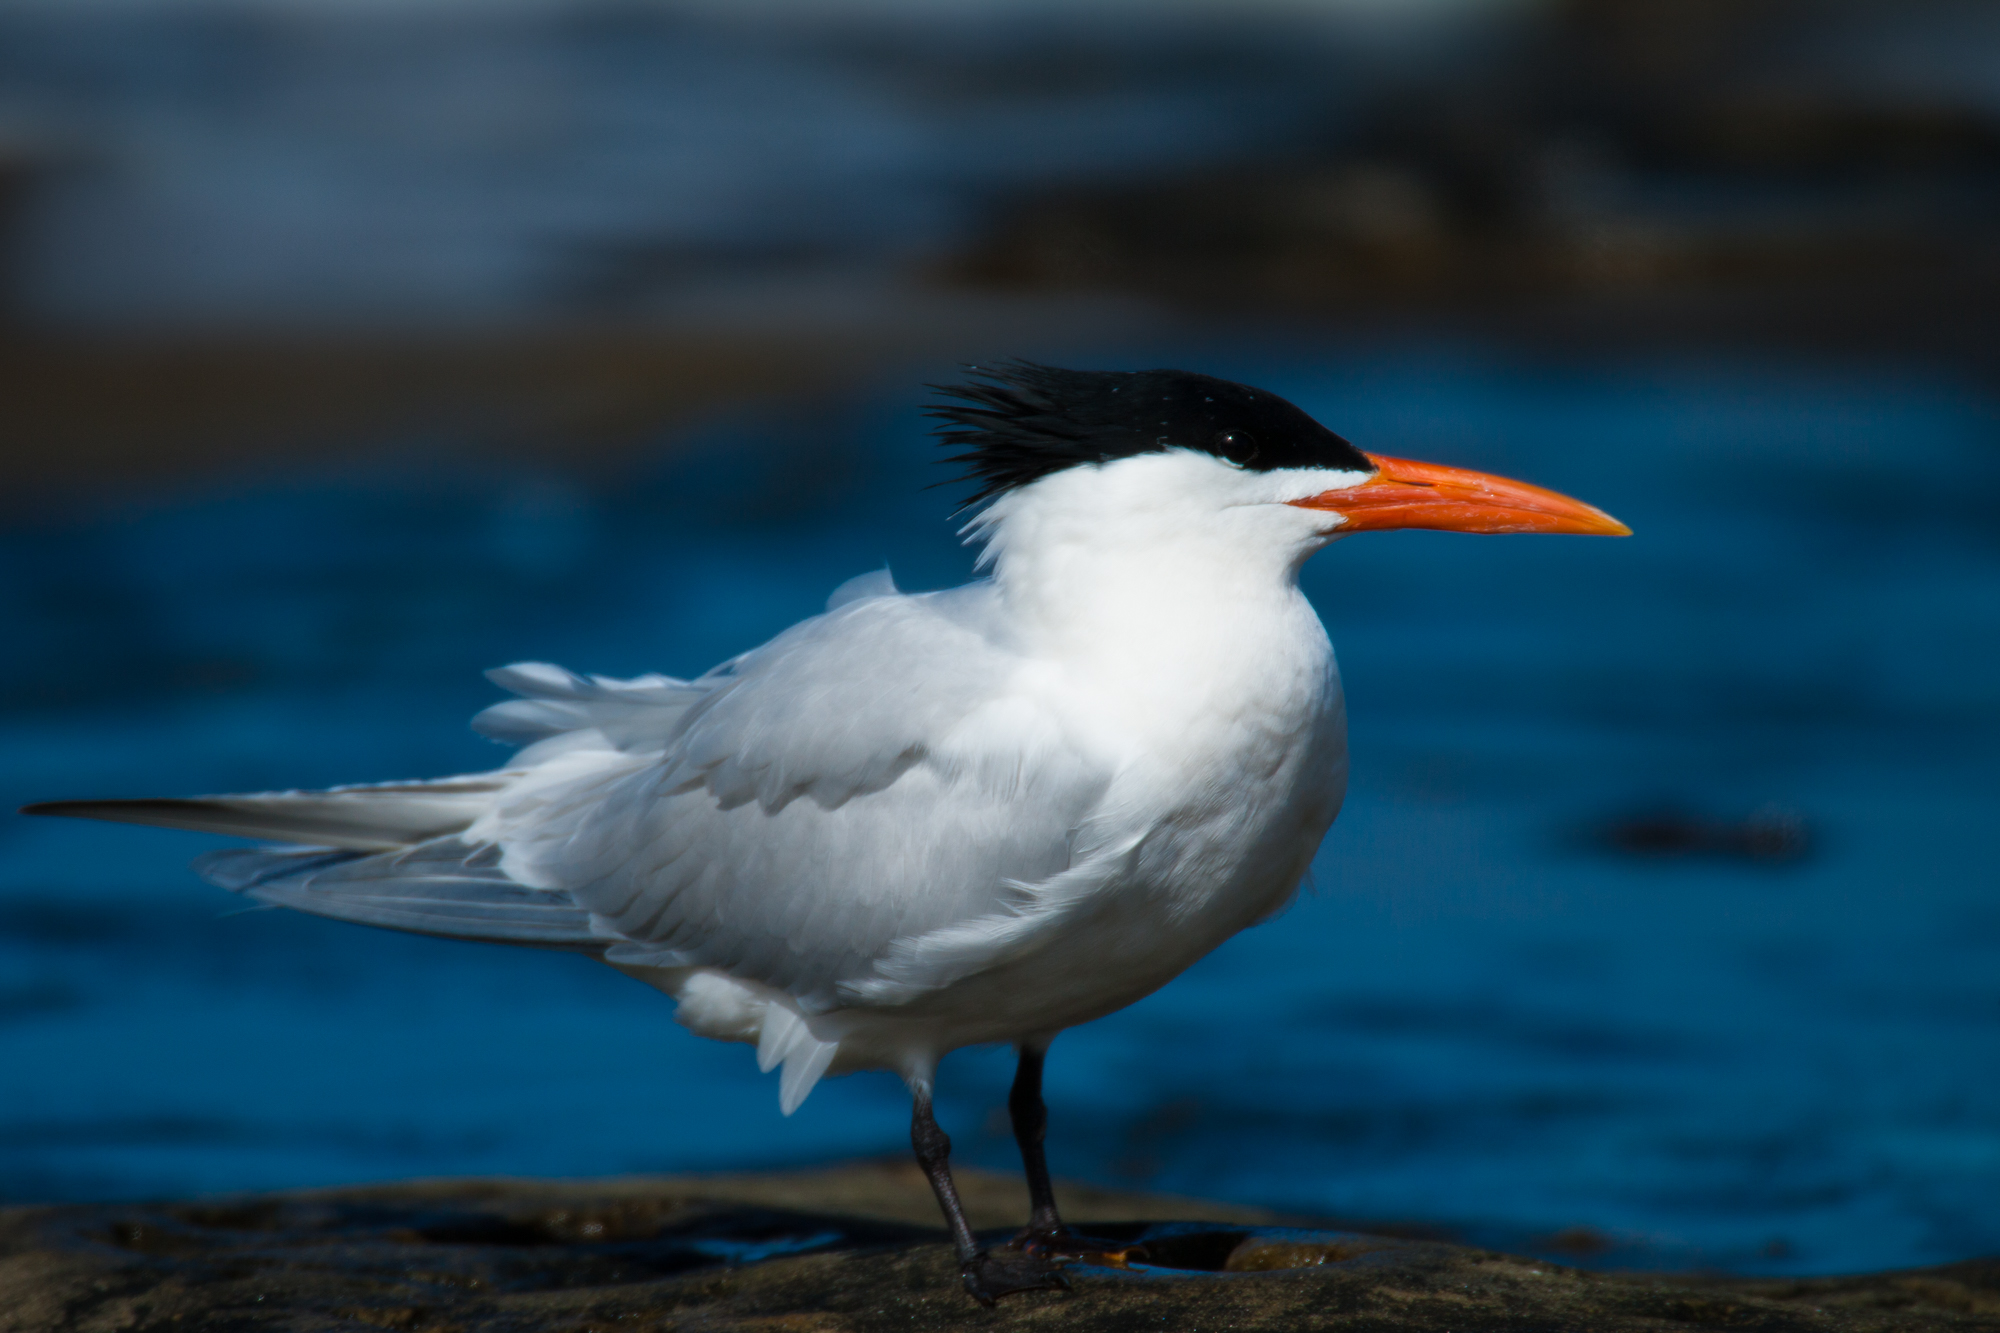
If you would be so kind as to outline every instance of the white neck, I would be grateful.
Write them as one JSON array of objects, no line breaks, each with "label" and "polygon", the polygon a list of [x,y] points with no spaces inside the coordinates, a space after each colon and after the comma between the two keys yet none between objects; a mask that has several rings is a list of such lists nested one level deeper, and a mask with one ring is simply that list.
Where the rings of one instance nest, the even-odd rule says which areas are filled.
[{"label": "white neck", "polygon": [[1027,656],[1057,665],[1073,683],[1133,722],[1146,715],[1153,726],[1232,712],[1260,691],[1308,689],[1331,668],[1324,630],[1296,586],[1303,560],[1331,539],[1339,518],[1286,504],[1284,500],[1328,488],[1328,474],[1247,473],[1201,452],[1171,451],[1065,470],[1003,497],[975,522],[1012,633]]}]

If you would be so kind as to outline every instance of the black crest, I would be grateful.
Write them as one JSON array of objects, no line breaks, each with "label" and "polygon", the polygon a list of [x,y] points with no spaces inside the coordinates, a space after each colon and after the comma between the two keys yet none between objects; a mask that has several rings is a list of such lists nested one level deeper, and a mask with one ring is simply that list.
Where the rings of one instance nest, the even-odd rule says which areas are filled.
[{"label": "black crest", "polygon": [[1013,360],[994,368],[969,367],[977,381],[932,387],[955,402],[938,403],[927,414],[948,424],[938,431],[942,444],[964,450],[949,460],[967,468],[964,478],[980,487],[965,503],[973,506],[1066,468],[1177,448],[1205,451],[1248,469],[1262,471],[1308,467],[1367,472],[1374,467],[1357,448],[1281,397],[1241,384],[1183,370],[1079,371]]}]

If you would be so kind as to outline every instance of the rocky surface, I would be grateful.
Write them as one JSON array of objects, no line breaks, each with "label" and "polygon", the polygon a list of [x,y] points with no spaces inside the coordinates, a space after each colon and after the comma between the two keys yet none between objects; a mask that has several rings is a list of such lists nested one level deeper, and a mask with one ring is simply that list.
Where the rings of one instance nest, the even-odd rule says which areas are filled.
[{"label": "rocky surface", "polygon": [[[1000,1326],[1095,1329],[1933,1330],[2000,1329],[2000,1260],[1859,1277],[1794,1280],[1602,1274],[1432,1241],[1294,1228],[1255,1210],[1077,1188],[1065,1191],[1066,1211],[1099,1234],[1140,1240],[1151,1262],[1128,1270],[1076,1266],[1070,1293],[1022,1295],[986,1311],[962,1295],[923,1180],[903,1164],[866,1164],[809,1173],[579,1182],[445,1181],[180,1203],[19,1208],[0,1213],[0,1330],[454,1330],[646,1331],[688,1328],[803,1333]],[[1014,1180],[967,1171],[964,1188],[976,1224],[1000,1233],[1026,1209]]]}]

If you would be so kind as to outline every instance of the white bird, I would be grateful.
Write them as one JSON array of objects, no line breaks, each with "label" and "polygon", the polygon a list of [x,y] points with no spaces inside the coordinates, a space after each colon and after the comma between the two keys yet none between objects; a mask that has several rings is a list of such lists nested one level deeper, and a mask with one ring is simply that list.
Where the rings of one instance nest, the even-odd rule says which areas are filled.
[{"label": "white bird", "polygon": [[[1060,1261],[1098,1247],[1062,1227],[1043,1155],[1042,1056],[1055,1035],[1147,996],[1232,935],[1286,907],[1342,802],[1347,766],[1343,701],[1331,643],[1297,583],[1304,560],[1336,538],[1375,528],[1626,534],[1607,514],[1552,492],[1483,474],[1365,454],[1274,394],[1187,371],[1092,372],[1014,362],[975,373],[934,409],[976,488],[966,540],[982,544],[980,580],[946,591],[905,595],[881,572],[850,580],[818,615],[697,678],[604,679],[531,662],[489,673],[517,697],[484,710],[474,726],[521,749],[497,770],[441,780],[168,800],[54,802],[29,811],[198,829],[288,844],[212,853],[196,863],[206,878],[254,899],[344,920],[458,938],[580,949],[674,997],[678,1022],[706,1037],[753,1043],[789,1115],[824,1075],[878,1067],[900,1073],[913,1094],[912,1143],[952,1231],[966,1288],[977,1299],[1063,1284]],[[1004,1041],[1020,1052],[1010,1106],[1032,1198],[1030,1223],[1014,1240],[982,1252],[961,1209],[930,1100],[939,1058],[958,1047]]]}]

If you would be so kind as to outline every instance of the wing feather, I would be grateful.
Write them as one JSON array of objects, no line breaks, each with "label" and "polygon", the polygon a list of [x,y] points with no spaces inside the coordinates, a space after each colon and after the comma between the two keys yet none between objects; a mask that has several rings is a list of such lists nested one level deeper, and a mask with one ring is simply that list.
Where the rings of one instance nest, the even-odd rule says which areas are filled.
[{"label": "wing feather", "polygon": [[598,951],[607,943],[593,931],[590,913],[563,893],[523,888],[501,870],[498,850],[450,837],[391,852],[374,853],[322,848],[246,848],[212,852],[195,861],[197,871],[214,883],[259,901],[347,921],[465,939]]},{"label": "wing feather", "polygon": [[282,791],[187,798],[63,801],[27,806],[23,813],[115,821],[369,851],[401,847],[463,830],[481,814],[507,782],[505,774],[486,774],[424,782],[398,782],[348,786],[316,791]]},{"label": "wing feather", "polygon": [[[491,676],[518,696],[480,714],[481,731],[526,746],[504,770],[442,781],[156,802],[65,804],[45,812],[174,824],[310,844],[214,853],[198,864],[208,878],[253,898],[341,919],[444,935],[594,950],[622,966],[715,968],[790,996],[807,1015],[846,1004],[896,1004],[1033,948],[1130,851],[1092,831],[1113,767],[1080,751],[1023,684],[1023,662],[997,634],[991,584],[909,597],[878,573],[843,586],[827,611],[697,679],[583,677],[544,663],[515,664]],[[831,1056],[804,1025],[769,1039],[801,1095]]]},{"label": "wing feather", "polygon": [[[1062,743],[1062,730],[1016,696],[1020,659],[986,631],[985,585],[911,597],[870,587],[695,684],[702,693],[682,706],[662,749],[644,757],[603,733],[570,756],[587,771],[503,793],[482,833],[505,849],[503,864],[519,882],[566,891],[621,948],[620,958],[650,957],[654,966],[709,966],[792,994],[811,1012],[845,1003],[896,1003],[1024,946],[1052,911],[1037,893],[1073,870],[1077,838],[1110,781],[1109,769]],[[539,675],[523,683],[546,693],[588,693],[576,680]],[[925,939],[957,944],[927,955]],[[1096,848],[1088,863],[1101,868],[1110,854]]]},{"label": "wing feather", "polygon": [[658,753],[673,739],[683,712],[714,689],[713,674],[693,682],[655,674],[624,680],[598,676],[582,677],[550,664],[528,662],[487,671],[488,679],[520,697],[488,707],[473,719],[474,730],[505,743],[532,747],[542,742],[560,740],[564,748],[588,742],[621,751]]}]

